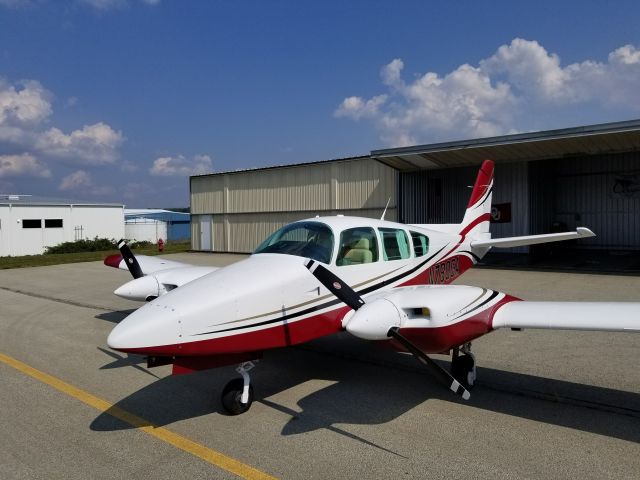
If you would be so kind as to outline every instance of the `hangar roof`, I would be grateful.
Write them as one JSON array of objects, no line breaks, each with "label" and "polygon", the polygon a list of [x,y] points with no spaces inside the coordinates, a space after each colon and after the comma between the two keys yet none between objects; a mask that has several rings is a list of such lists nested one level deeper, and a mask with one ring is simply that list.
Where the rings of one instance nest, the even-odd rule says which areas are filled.
[{"label": "hangar roof", "polygon": [[640,119],[627,121],[570,128],[475,139],[371,151],[371,157],[401,171],[410,171],[475,165],[479,165],[484,159],[491,159],[498,163],[559,158],[570,156],[604,154],[640,150]]},{"label": "hangar roof", "polygon": [[125,219],[136,218],[142,218],[158,220],[169,222],[190,222],[190,213],[176,212],[163,209],[125,209],[124,212]]},{"label": "hangar roof", "polygon": [[325,160],[312,161],[289,164],[274,165],[263,167],[254,167],[232,170],[210,173],[191,175],[190,178],[197,177],[215,176],[233,174],[240,174],[248,172],[260,171],[296,167],[321,164],[327,164],[335,162],[370,159],[369,155],[359,156],[355,156]]}]

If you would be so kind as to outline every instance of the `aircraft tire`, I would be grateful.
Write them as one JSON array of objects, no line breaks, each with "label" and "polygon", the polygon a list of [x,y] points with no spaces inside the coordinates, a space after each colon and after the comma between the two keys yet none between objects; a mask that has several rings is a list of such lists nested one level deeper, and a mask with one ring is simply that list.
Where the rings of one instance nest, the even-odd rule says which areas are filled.
[{"label": "aircraft tire", "polygon": [[244,383],[242,378],[236,378],[227,383],[222,392],[221,399],[222,405],[225,411],[230,415],[238,415],[244,413],[249,410],[254,398],[253,386],[249,384],[249,398],[246,404],[241,402]]},{"label": "aircraft tire", "polygon": [[473,387],[473,382],[469,383],[469,375],[473,370],[474,364],[474,360],[471,356],[466,354],[462,354],[452,361],[451,368],[451,373],[453,377],[460,382],[463,386],[469,390]]}]

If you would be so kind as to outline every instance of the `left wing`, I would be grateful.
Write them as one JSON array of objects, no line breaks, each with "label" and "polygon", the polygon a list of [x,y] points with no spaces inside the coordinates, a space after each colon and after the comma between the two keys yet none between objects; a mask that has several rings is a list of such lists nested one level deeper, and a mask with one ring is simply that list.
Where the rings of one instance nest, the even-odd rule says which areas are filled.
[{"label": "left wing", "polygon": [[190,264],[168,260],[158,257],[141,255],[135,256],[124,240],[120,240],[118,246],[121,253],[109,256],[104,261],[105,265],[124,270],[129,270],[134,279],[126,283],[114,291],[115,295],[128,299],[138,301],[149,301],[170,291],[203,276],[216,270],[216,267],[209,267],[195,266]]},{"label": "left wing", "polygon": [[640,303],[636,302],[559,302],[515,301],[503,305],[494,313],[492,327],[495,329],[499,328],[534,329],[553,329],[576,330],[633,332],[640,332]]}]

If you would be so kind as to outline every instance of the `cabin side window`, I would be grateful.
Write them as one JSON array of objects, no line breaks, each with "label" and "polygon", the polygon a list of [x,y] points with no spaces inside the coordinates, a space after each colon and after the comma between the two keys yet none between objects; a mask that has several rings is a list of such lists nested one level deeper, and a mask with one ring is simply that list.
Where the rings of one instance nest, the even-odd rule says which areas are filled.
[{"label": "cabin side window", "polygon": [[359,227],[345,230],[341,233],[338,253],[336,261],[336,265],[340,266],[364,264],[378,261],[378,247],[374,229],[366,227]]},{"label": "cabin side window", "polygon": [[426,235],[419,233],[411,231],[410,233],[415,254],[416,257],[420,257],[425,255],[428,253],[429,245],[429,239]]},{"label": "cabin side window", "polygon": [[392,261],[393,260],[408,259],[410,256],[410,248],[406,232],[400,229],[384,228],[379,228],[380,237],[382,242],[384,260]]}]

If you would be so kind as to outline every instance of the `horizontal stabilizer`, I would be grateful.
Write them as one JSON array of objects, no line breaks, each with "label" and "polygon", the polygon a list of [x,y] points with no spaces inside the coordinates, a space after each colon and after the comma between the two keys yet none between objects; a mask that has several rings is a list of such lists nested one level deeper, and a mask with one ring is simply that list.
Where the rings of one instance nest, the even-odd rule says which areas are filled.
[{"label": "horizontal stabilizer", "polygon": [[493,247],[498,248],[507,248],[531,245],[584,238],[594,237],[595,235],[590,229],[583,227],[579,227],[573,232],[568,232],[534,235],[515,237],[500,238],[483,240],[476,240],[471,242],[471,248]]},{"label": "horizontal stabilizer", "polygon": [[640,332],[640,302],[549,302],[515,301],[506,304],[499,308],[494,315],[492,327],[495,329],[500,328],[578,330],[599,331]]}]

